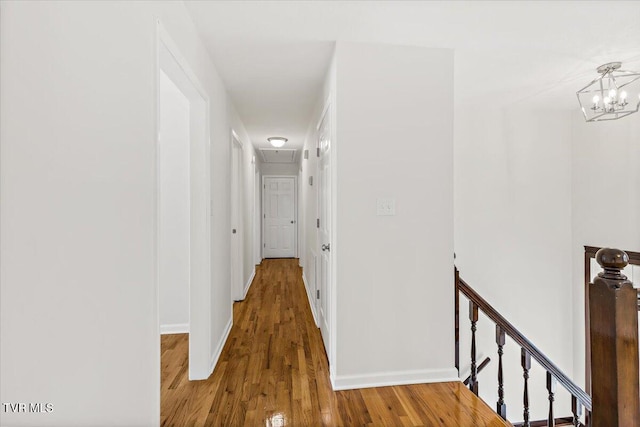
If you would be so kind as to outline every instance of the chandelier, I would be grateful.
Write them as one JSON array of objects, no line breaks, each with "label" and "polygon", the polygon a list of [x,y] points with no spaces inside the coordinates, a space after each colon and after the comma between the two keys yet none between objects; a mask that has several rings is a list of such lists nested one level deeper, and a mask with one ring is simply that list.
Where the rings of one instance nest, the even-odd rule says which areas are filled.
[{"label": "chandelier", "polygon": [[601,75],[576,93],[583,113],[587,122],[610,120],[616,120],[639,111],[640,105],[640,73],[638,72],[620,70],[621,62],[611,62],[598,67],[597,72]]}]

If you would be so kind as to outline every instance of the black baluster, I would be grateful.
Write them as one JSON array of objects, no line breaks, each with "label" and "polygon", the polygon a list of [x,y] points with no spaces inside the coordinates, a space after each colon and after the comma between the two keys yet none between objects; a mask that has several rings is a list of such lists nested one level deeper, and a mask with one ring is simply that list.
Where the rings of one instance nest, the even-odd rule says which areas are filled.
[{"label": "black baluster", "polygon": [[506,405],[504,401],[503,372],[503,363],[502,359],[503,353],[503,347],[505,344],[505,331],[498,325],[496,325],[496,342],[498,346],[498,399],[497,403],[496,412],[506,421]]},{"label": "black baluster", "polygon": [[529,371],[531,367],[531,359],[529,354],[523,347],[521,350],[521,363],[523,370],[524,385],[523,404],[524,408],[523,413],[524,420],[523,423],[523,427],[530,427],[529,414],[529,398],[528,387]]},{"label": "black baluster", "polygon": [[575,427],[579,427],[580,425],[581,408],[581,404],[580,404],[575,396],[571,396],[571,402],[573,418],[573,426]]},{"label": "black baluster", "polygon": [[476,324],[478,320],[478,307],[473,301],[469,301],[469,317],[471,321],[472,340],[471,345],[471,369],[469,385],[470,390],[475,394],[478,395],[477,369],[476,362]]},{"label": "black baluster", "polygon": [[556,380],[551,373],[547,372],[546,382],[549,395],[548,397],[549,401],[549,405],[548,424],[546,424],[550,427],[555,427],[555,421],[553,407],[555,391],[556,391]]}]

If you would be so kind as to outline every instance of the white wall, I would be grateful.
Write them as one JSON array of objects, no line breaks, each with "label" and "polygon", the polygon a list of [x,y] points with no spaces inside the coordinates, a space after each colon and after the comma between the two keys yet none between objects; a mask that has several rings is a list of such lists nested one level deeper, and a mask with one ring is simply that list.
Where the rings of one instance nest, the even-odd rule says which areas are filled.
[{"label": "white wall", "polygon": [[[336,150],[337,161],[333,166],[336,171],[336,239],[331,243],[335,258],[337,301],[337,360],[332,368],[333,382],[339,388],[363,387],[367,385],[450,380],[457,376],[453,364],[453,259],[453,56],[450,50],[338,42],[336,49],[337,74],[336,137],[332,150]],[[376,216],[376,198],[396,198],[396,216]]]},{"label": "white wall", "polygon": [[203,85],[210,98],[212,193],[212,273],[211,300],[204,305],[209,311],[209,359],[213,362],[232,320],[229,278],[229,125],[226,91],[181,2],[1,2],[0,26],[1,142],[0,184],[1,342],[1,402],[51,402],[55,411],[47,414],[2,414],[2,425],[93,426],[146,426],[159,424],[160,353],[155,251],[156,183],[157,48],[156,23],[158,16]]},{"label": "white wall", "polygon": [[169,332],[188,332],[189,317],[190,229],[190,183],[189,160],[190,147],[189,130],[189,101],[165,73],[160,72],[160,136],[159,141],[160,169],[159,258],[159,283],[160,293],[159,304],[161,333]]},{"label": "white wall", "polygon": [[[532,341],[568,375],[572,375],[571,266],[571,140],[570,114],[565,111],[541,111],[520,104],[494,108],[484,105],[460,105],[456,106],[455,135],[455,243],[456,263],[463,278]],[[479,354],[492,357],[493,363],[479,375],[481,396],[490,404],[497,401],[495,325],[482,317],[478,326]],[[522,375],[519,358],[520,349],[509,340],[505,352],[505,370],[507,405],[510,419],[517,420],[521,417]],[[531,375],[532,415],[535,419],[543,419],[547,410],[544,372],[535,367]],[[461,376],[469,375],[470,340],[467,302],[463,300],[461,307]],[[559,391],[559,399],[567,398]]]},{"label": "white wall", "polygon": [[[640,251],[640,117],[634,115],[617,121],[590,123],[585,122],[580,112],[576,111],[571,118],[572,132],[572,228],[573,281],[574,301],[584,302],[584,245],[606,247],[614,247],[625,250]],[[575,378],[584,379],[585,343],[584,303],[579,303],[574,306],[574,348]]]}]

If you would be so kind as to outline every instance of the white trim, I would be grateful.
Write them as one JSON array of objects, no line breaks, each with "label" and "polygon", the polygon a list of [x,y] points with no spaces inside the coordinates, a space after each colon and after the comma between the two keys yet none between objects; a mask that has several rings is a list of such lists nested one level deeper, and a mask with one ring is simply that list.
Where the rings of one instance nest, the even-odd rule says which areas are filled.
[{"label": "white trim", "polygon": [[176,62],[205,101],[209,100],[207,91],[204,88],[196,74],[192,70],[188,62],[181,52],[178,46],[166,30],[160,20],[157,21],[158,37],[162,44],[164,44],[167,49],[176,61]]},{"label": "white trim", "polygon": [[387,372],[359,375],[331,376],[331,383],[333,391],[365,388],[415,384],[460,381],[457,371],[454,367],[449,369],[434,369],[405,371]]},{"label": "white trim", "polygon": [[238,135],[232,127],[231,132],[232,140],[239,146],[243,149],[244,149],[243,143]]},{"label": "white trim", "polygon": [[231,130],[231,137],[232,143],[236,144],[239,147],[243,150],[244,150],[244,146],[243,143],[238,135],[232,127]]},{"label": "white trim", "polygon": [[335,373],[338,369],[337,356],[337,347],[338,323],[337,319],[338,295],[338,280],[337,276],[338,268],[338,255],[340,251],[340,244],[337,231],[339,226],[338,213],[338,166],[337,121],[336,104],[337,106],[336,83],[336,66],[334,62],[332,72],[331,83],[332,87],[328,110],[329,110],[330,129],[331,137],[331,150],[330,155],[331,173],[330,181],[331,191],[331,237],[330,241],[332,245],[329,255],[331,264],[331,268],[329,284],[330,301],[329,314],[330,330],[329,337],[331,350],[328,359],[330,364],[333,365],[334,378],[336,377]]},{"label": "white trim", "polygon": [[323,108],[323,110],[318,121],[316,125],[316,131],[319,130],[321,124],[328,110],[331,103],[331,95],[329,95],[325,101]]},{"label": "white trim", "polygon": [[320,326],[319,325],[315,307],[315,303],[313,297],[312,292],[309,288],[309,287],[303,268],[302,277],[309,303],[316,327]]},{"label": "white trim", "polygon": [[160,325],[160,333],[164,335],[165,334],[176,334],[189,333],[189,325],[188,323],[185,323],[181,324],[172,324]]},{"label": "white trim", "polygon": [[260,264],[262,260],[261,253],[262,255],[261,228],[262,224],[261,201],[260,176],[260,171],[257,164],[254,161],[253,168],[254,175],[253,184],[254,189],[253,196],[253,225],[252,229],[253,233],[253,241],[254,245],[253,250],[253,264],[256,265]]},{"label": "white trim", "polygon": [[227,324],[220,340],[217,345],[215,350],[212,355],[210,362],[208,378],[213,372],[224,347],[229,336],[233,325],[233,317],[232,315]]},{"label": "white trim", "polygon": [[256,270],[255,265],[252,272],[247,282],[244,287],[243,292],[243,300],[245,299],[254,279],[256,274]]},{"label": "white trim", "polygon": [[[161,175],[160,167],[159,114],[160,105],[159,82],[160,71],[164,71],[168,77],[175,77],[174,63],[185,78],[174,82],[190,101],[190,123],[195,114],[202,113],[203,128],[198,127],[196,134],[202,133],[200,138],[193,137],[194,133],[190,128],[189,149],[190,189],[192,196],[190,200],[190,249],[193,244],[193,183],[194,147],[202,153],[195,157],[202,169],[203,194],[201,194],[206,210],[203,233],[205,241],[202,254],[198,252],[203,260],[201,275],[210,281],[211,273],[211,205],[211,170],[210,159],[211,155],[210,100],[206,90],[175,42],[158,19],[157,22],[157,42],[156,51],[157,59],[155,76],[157,93],[156,118],[156,183],[155,227],[156,231],[155,242],[155,263],[156,285],[159,300],[160,279],[159,270],[159,245],[158,240],[160,223],[159,218],[160,213],[159,206],[162,196],[159,182]],[[210,286],[197,286],[193,281],[194,269],[192,262],[190,269],[189,300],[189,380],[201,379],[207,368],[207,350],[210,346],[211,309],[204,304],[210,300]],[[163,47],[172,59],[169,68],[163,58]],[[193,109],[194,102],[201,103],[201,108]],[[190,258],[194,252],[190,251]]]},{"label": "white trim", "polygon": [[153,74],[153,85],[155,89],[155,108],[154,115],[155,137],[153,166],[154,170],[153,215],[151,219],[154,232],[152,238],[152,247],[153,253],[152,268],[154,301],[153,299],[154,330],[154,334],[157,339],[155,347],[155,352],[154,363],[157,373],[154,379],[154,393],[155,395],[153,405],[155,415],[153,425],[158,425],[161,420],[160,414],[161,404],[161,380],[162,360],[160,318],[160,252],[159,243],[160,223],[159,219],[160,205],[160,153],[159,149],[160,129],[160,75],[161,69],[160,62],[161,34],[161,23],[157,19],[156,26],[156,32],[154,41],[155,71]]}]

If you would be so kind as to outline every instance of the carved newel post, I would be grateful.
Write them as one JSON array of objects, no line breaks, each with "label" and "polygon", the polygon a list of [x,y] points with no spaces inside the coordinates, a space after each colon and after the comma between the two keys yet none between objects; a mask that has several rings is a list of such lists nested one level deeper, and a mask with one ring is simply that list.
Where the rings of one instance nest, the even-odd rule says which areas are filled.
[{"label": "carved newel post", "polygon": [[640,426],[639,360],[637,290],[633,288],[632,283],[620,272],[628,263],[628,255],[623,251],[604,247],[596,253],[596,260],[604,270],[590,284],[590,307],[592,402],[592,427],[619,427]]}]

